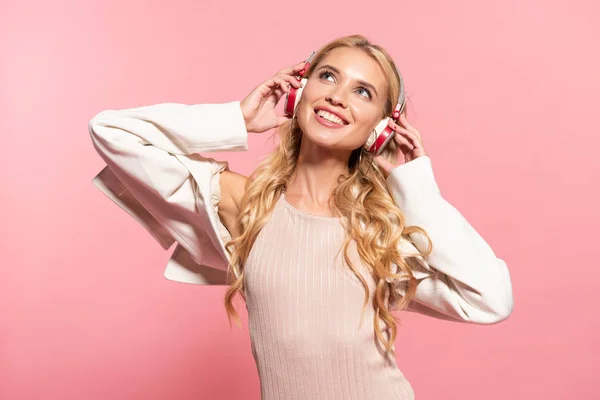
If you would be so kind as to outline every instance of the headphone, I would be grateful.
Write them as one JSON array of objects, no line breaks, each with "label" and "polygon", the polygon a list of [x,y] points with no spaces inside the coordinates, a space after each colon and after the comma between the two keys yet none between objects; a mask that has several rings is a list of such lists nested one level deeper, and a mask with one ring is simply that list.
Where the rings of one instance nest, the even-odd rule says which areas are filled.
[{"label": "headphone", "polygon": [[[363,147],[370,153],[374,155],[379,155],[393,137],[395,133],[388,125],[389,120],[396,122],[399,118],[405,107],[405,90],[403,80],[399,70],[396,68],[400,81],[400,92],[397,103],[391,116],[383,118],[376,126],[372,133],[367,140]],[[303,68],[295,78],[304,85],[299,88],[290,87],[290,91],[286,94],[286,98],[284,104],[284,111],[286,115],[293,117],[295,116],[297,106],[300,100],[304,88],[308,80],[304,76],[309,68],[312,60],[317,52],[313,51],[307,59]]]}]

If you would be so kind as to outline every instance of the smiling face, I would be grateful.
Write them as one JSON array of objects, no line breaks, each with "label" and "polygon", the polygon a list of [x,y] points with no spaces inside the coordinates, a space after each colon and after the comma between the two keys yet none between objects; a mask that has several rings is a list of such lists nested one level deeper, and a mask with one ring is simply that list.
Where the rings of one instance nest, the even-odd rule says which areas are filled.
[{"label": "smiling face", "polygon": [[353,150],[363,145],[377,124],[382,118],[388,94],[388,87],[384,72],[379,63],[360,49],[343,47],[335,49],[325,56],[313,70],[304,89],[297,110],[298,124],[310,142],[329,149]]}]

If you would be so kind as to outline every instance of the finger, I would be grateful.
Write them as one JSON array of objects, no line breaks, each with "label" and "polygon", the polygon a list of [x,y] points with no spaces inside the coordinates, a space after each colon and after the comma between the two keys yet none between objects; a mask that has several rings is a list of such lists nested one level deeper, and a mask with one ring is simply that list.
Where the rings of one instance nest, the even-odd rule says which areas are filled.
[{"label": "finger", "polygon": [[290,90],[291,84],[288,80],[281,78],[278,77],[273,79],[278,83],[278,88],[279,88],[285,92],[289,92]]},{"label": "finger", "polygon": [[412,128],[412,126],[408,121],[405,114],[403,112],[400,116],[399,120],[402,124],[404,126],[407,128]]},{"label": "finger", "polygon": [[409,123],[405,115],[403,114],[401,114],[399,120],[404,127],[410,131],[415,133],[419,138],[419,140],[421,136],[419,131]]},{"label": "finger", "polygon": [[414,150],[414,145],[406,138],[399,134],[395,134],[394,136],[394,140],[398,143],[399,146],[405,146],[412,150],[413,148]]},{"label": "finger", "polygon": [[296,88],[299,88],[303,86],[301,82],[299,81],[294,77],[290,75],[280,74],[279,74],[275,76],[286,81],[292,86]]},{"label": "finger", "polygon": [[288,83],[284,80],[278,77],[274,77],[265,82],[265,86],[269,88],[268,93],[263,93],[264,96],[266,96],[278,89],[284,91],[282,92],[286,92],[289,91],[289,87]]},{"label": "finger", "polygon": [[420,146],[420,137],[419,137],[413,132],[407,129],[400,126],[392,121],[390,121],[390,126],[395,132],[401,134],[397,136],[403,135],[401,136],[403,137],[407,137],[409,138],[411,143],[416,147]]},{"label": "finger", "polygon": [[261,94],[266,95],[267,95],[274,90],[275,90],[278,85],[278,83],[274,76],[263,83],[261,89]]},{"label": "finger", "polygon": [[280,87],[277,87],[273,92],[276,98],[276,102],[278,102],[280,99],[285,93]]},{"label": "finger", "polygon": [[295,75],[295,74],[303,69],[307,61],[303,61],[299,63],[287,68],[283,69],[278,72],[278,74]]},{"label": "finger", "polygon": [[419,139],[414,133],[407,130],[402,130],[400,133],[400,134],[405,136],[408,138],[415,148],[421,147],[421,143]]},{"label": "finger", "polygon": [[254,91],[254,92],[258,92],[261,97],[263,98],[268,96],[272,93],[273,93],[274,88],[276,85],[273,79],[269,79],[258,86]]},{"label": "finger", "polygon": [[405,163],[413,160],[414,158],[414,150],[409,150],[411,149],[406,148],[406,146],[401,146],[401,151],[404,157],[404,161]]},{"label": "finger", "polygon": [[374,158],[374,159],[381,168],[389,174],[391,170],[396,166],[382,156],[380,155],[375,157]]}]

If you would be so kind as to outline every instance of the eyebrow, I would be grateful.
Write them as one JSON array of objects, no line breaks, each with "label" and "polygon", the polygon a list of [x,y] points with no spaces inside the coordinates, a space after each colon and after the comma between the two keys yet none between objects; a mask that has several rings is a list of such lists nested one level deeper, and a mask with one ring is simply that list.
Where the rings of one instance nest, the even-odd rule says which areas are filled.
[{"label": "eyebrow", "polygon": [[[359,80],[358,82],[359,84],[371,89],[375,94],[378,97],[378,93],[374,85],[371,84],[365,81]],[[336,73],[341,75],[341,74],[340,70],[333,66],[329,65],[326,64],[319,67],[318,70],[323,69],[329,69]]]}]

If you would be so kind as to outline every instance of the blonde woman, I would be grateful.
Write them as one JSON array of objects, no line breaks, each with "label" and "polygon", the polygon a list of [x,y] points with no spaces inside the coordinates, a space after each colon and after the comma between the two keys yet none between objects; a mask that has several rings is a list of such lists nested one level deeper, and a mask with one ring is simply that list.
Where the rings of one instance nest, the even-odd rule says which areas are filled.
[{"label": "blonde woman", "polygon": [[[511,281],[507,266],[457,210],[441,196],[420,133],[403,116],[388,123],[395,133],[393,140],[376,157],[364,147],[377,123],[393,113],[401,88],[401,79],[387,51],[355,34],[335,40],[321,48],[307,70],[305,86],[295,78],[305,63],[284,69],[254,89],[242,102],[192,105],[165,104],[99,113],[90,122],[91,139],[108,166],[93,180],[98,187],[138,221],[166,248],[177,243],[164,275],[171,280],[201,284],[228,284],[224,303],[229,316],[239,318],[232,303],[238,293],[246,303],[253,354],[260,379],[261,399],[414,399],[413,389],[396,365],[394,341],[398,322],[392,311],[409,310],[437,318],[480,324],[493,324],[508,318],[513,308]],[[246,151],[248,133],[261,133],[278,127],[279,143],[249,177],[230,171],[227,163],[200,155],[214,151]],[[286,93],[303,86],[303,93],[292,118],[276,113],[275,107]]]}]

